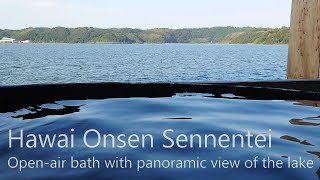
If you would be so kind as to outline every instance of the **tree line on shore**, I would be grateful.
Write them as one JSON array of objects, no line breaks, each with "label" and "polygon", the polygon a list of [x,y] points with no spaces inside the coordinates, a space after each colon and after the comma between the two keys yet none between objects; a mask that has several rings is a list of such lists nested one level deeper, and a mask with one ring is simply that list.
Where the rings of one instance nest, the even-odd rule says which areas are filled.
[{"label": "tree line on shore", "polygon": [[0,30],[0,38],[5,37],[13,38],[19,41],[25,40],[29,40],[35,43],[121,43],[126,44],[161,43],[213,43],[236,44],[287,44],[289,36],[289,28],[285,27],[272,29],[270,28],[236,27],[223,27],[201,28],[170,29],[166,28],[146,29],[148,30],[125,28],[118,28],[104,29],[89,27],[70,28],[58,27],[53,28],[29,28],[18,30]]}]

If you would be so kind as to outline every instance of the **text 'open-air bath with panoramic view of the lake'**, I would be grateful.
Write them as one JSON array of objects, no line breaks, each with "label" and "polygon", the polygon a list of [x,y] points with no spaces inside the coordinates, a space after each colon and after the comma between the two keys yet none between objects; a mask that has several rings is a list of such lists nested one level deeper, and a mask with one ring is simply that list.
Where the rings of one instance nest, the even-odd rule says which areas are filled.
[{"label": "text 'open-air bath with panoramic view of the lake'", "polygon": [[229,179],[260,180],[279,179],[320,180],[320,4],[320,0],[240,0],[156,1],[138,0],[134,1],[124,0],[111,1],[91,0],[0,0],[0,122],[0,180],[41,179],[162,179],[166,180]]}]

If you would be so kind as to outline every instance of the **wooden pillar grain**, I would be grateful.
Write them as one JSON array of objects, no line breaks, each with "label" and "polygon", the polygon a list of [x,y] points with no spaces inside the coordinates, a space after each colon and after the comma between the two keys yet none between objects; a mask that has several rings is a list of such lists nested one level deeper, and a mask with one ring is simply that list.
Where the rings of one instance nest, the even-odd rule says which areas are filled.
[{"label": "wooden pillar grain", "polygon": [[320,0],[292,0],[292,8],[291,21],[290,34],[289,45],[288,68],[287,73],[289,79],[320,79]]}]

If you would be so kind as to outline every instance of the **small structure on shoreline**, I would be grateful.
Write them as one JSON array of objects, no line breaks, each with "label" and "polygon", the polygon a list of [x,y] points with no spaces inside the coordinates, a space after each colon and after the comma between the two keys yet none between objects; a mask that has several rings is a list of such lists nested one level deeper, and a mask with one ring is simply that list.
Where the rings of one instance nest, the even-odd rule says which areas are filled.
[{"label": "small structure on shoreline", "polygon": [[25,41],[20,41],[20,43],[27,44],[32,42],[29,40],[23,40]]},{"label": "small structure on shoreline", "polygon": [[0,44],[8,44],[6,43],[12,44],[17,43],[28,44],[32,42],[30,40],[26,40],[18,41],[16,39],[4,37],[0,40]]},{"label": "small structure on shoreline", "polygon": [[15,39],[11,38],[3,37],[0,41],[0,43],[14,43]]}]

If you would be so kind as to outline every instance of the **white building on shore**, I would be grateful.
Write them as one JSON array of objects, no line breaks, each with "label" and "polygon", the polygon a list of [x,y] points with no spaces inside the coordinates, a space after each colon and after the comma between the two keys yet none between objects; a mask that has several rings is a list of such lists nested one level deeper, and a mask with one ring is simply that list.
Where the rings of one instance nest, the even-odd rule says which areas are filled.
[{"label": "white building on shore", "polygon": [[20,43],[27,44],[32,42],[29,40],[23,40],[25,41],[20,41]]},{"label": "white building on shore", "polygon": [[0,40],[0,43],[14,43],[15,39],[4,37]]}]

